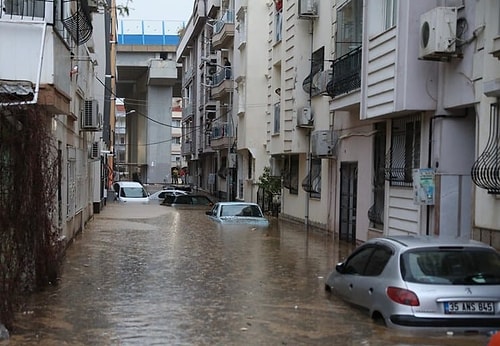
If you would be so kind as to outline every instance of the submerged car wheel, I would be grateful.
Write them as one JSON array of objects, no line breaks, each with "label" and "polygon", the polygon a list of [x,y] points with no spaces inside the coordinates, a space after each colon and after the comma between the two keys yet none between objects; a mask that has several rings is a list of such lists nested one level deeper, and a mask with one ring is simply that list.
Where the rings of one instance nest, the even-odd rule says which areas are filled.
[{"label": "submerged car wheel", "polygon": [[374,311],[372,315],[372,320],[373,320],[375,324],[382,326],[386,326],[385,320],[382,314],[378,311]]}]

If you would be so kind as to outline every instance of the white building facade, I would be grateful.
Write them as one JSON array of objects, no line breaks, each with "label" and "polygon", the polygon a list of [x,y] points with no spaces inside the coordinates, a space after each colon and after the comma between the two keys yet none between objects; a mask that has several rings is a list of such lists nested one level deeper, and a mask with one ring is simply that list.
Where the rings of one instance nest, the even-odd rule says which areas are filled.
[{"label": "white building facade", "polygon": [[[4,47],[10,48],[0,50],[0,84],[4,86],[8,84],[13,88],[2,88],[1,115],[3,119],[17,106],[30,107],[40,106],[52,115],[45,120],[51,131],[51,139],[54,149],[53,158],[58,165],[57,176],[58,185],[52,212],[53,227],[64,244],[81,230],[94,213],[100,211],[105,201],[107,171],[107,158],[102,152],[111,144],[108,126],[106,136],[102,135],[104,119],[109,122],[109,99],[105,100],[106,90],[110,88],[109,80],[106,80],[109,45],[107,38],[110,32],[110,14],[103,7],[111,7],[111,2],[100,5],[89,5],[85,0],[66,5],[63,1],[42,1],[30,2],[31,6],[22,1],[3,1],[0,16],[0,35],[3,39]],[[19,96],[23,89],[30,91],[25,95],[32,96],[15,101],[7,96]]]},{"label": "white building facade", "polygon": [[[238,129],[225,144],[229,151],[210,145],[212,158],[200,164],[202,149],[192,153],[202,172],[218,172],[230,156],[234,142],[237,148],[238,198],[249,200],[254,198],[255,181],[263,167],[270,166],[272,174],[282,178],[280,217],[300,222],[335,233],[341,239],[354,242],[364,241],[375,236],[393,234],[430,234],[473,238],[490,243],[499,249],[499,142],[498,99],[500,95],[499,70],[500,43],[499,4],[494,1],[432,1],[354,0],[320,1],[277,0],[258,4],[235,1],[234,39],[231,44],[216,35],[214,66],[221,66],[224,55],[231,57],[233,78],[232,98],[223,100],[222,105],[230,104]],[[219,91],[198,71],[203,71],[201,62],[195,56],[208,56],[186,48],[196,46],[185,36],[178,54],[186,64],[186,97],[190,100],[201,91],[193,91],[201,85],[210,85],[210,92]],[[208,1],[206,11],[195,6],[194,19],[202,13],[209,19],[186,30],[200,41],[214,43],[213,36],[201,38],[199,34],[209,27],[229,18],[225,10],[234,8],[232,1]],[[193,129],[209,128],[202,115],[193,110]],[[213,119],[229,121],[220,111],[221,103],[215,103]],[[266,33],[262,32],[262,18],[266,18]],[[252,45],[252,37],[267,37],[256,42]],[[207,182],[224,183],[206,176]],[[261,108],[266,115],[261,123]]]}]

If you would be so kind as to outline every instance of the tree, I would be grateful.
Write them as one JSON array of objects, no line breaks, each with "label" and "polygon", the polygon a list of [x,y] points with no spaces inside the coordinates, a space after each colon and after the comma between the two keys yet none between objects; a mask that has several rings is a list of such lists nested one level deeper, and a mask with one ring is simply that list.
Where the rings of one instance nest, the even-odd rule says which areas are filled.
[{"label": "tree", "polygon": [[281,188],[281,181],[280,177],[274,176],[271,175],[271,171],[270,167],[266,166],[264,169],[263,174],[259,177],[258,182],[259,187],[262,187],[264,190],[269,192],[273,194],[280,194]]}]

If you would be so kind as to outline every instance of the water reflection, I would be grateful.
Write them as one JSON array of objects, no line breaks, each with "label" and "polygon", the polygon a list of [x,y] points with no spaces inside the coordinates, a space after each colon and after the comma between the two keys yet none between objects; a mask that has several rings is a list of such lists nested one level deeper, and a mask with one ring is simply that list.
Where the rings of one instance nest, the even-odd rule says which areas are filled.
[{"label": "water reflection", "polygon": [[273,221],[268,229],[236,225],[221,226],[207,219],[204,210],[185,210],[155,205],[131,206],[111,204],[98,216],[68,250],[59,284],[28,299],[17,319],[17,324],[9,345],[320,345],[485,345],[487,340],[479,336],[415,336],[399,333],[374,324],[365,313],[352,308],[324,291],[324,279],[333,267],[351,251],[353,245],[337,243],[332,236],[304,231],[304,226]]}]

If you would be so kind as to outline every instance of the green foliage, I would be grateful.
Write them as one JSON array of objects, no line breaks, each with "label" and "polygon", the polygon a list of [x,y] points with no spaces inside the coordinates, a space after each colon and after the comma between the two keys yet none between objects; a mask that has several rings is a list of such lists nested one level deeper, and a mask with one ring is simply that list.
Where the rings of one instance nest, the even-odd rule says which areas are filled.
[{"label": "green foliage", "polygon": [[281,181],[280,177],[274,176],[271,175],[271,171],[270,167],[264,167],[264,169],[263,174],[259,177],[258,181],[258,185],[264,189],[265,190],[270,192],[274,194],[279,194],[281,190]]}]

